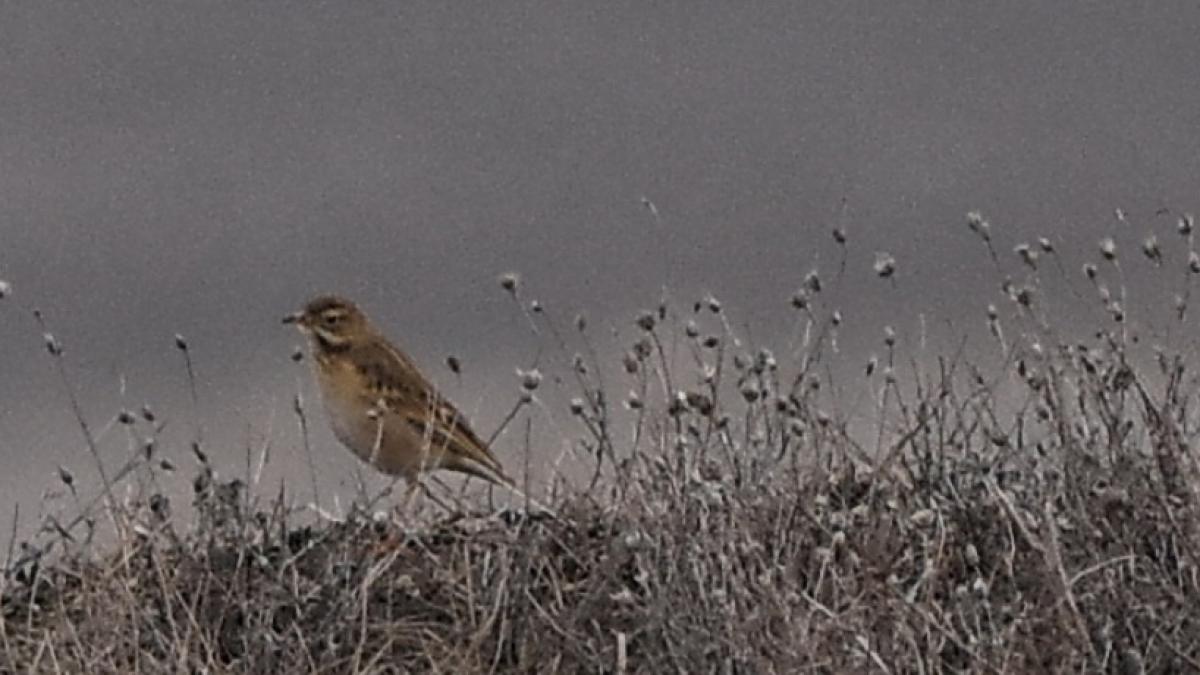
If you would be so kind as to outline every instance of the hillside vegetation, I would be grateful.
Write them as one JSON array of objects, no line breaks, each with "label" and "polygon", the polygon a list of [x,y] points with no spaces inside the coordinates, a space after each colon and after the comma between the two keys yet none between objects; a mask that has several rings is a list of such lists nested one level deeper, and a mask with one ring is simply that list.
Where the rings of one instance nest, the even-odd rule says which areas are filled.
[{"label": "hillside vegetation", "polygon": [[[880,331],[878,355],[847,369],[835,345],[843,322],[831,295],[844,270],[847,235],[836,229],[831,243],[843,261],[832,282],[813,271],[790,300],[797,338],[784,352],[747,344],[712,296],[684,306],[665,302],[631,319],[622,356],[600,359],[582,317],[569,329],[524,297],[515,276],[501,283],[560,359],[577,395],[558,403],[576,417],[583,473],[536,492],[554,511],[488,508],[481,495],[460,499],[442,488],[448,510],[423,501],[418,514],[399,512],[386,494],[336,519],[310,517],[285,494],[269,495],[223,475],[199,446],[190,520],[172,514],[168,497],[148,490],[135,499],[102,501],[78,518],[48,521],[45,533],[10,552],[0,603],[0,672],[439,673],[852,673],[1200,672],[1200,597],[1195,353],[1170,347],[1164,331],[1188,332],[1190,289],[1200,271],[1189,216],[1181,216],[1162,237],[1101,241],[1081,272],[1044,239],[1001,252],[985,219],[972,213],[966,226],[979,237],[981,261],[995,272],[998,298],[978,319],[988,332],[958,350],[917,359],[891,328]],[[1131,311],[1125,278],[1134,266],[1146,269],[1172,306],[1159,335]],[[1046,307],[1046,288],[1072,288],[1100,317],[1080,335]],[[545,392],[537,373],[525,372],[509,423],[522,435]],[[110,496],[116,484],[160,466],[161,457],[147,450],[142,465],[102,479]],[[877,256],[873,283],[893,285],[904,270],[887,254]],[[82,531],[110,522],[116,534],[111,544],[85,546]],[[865,387],[872,395],[854,407],[836,392]],[[63,358],[48,337],[51,359]]]}]

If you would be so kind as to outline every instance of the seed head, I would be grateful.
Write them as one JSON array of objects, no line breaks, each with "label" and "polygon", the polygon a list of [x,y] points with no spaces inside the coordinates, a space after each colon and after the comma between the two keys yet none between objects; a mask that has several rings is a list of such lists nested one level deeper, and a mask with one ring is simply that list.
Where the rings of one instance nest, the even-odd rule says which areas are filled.
[{"label": "seed head", "polygon": [[165,519],[169,517],[170,513],[170,504],[169,499],[161,494],[157,493],[152,495],[149,501],[149,506],[153,514],[160,519]]},{"label": "seed head", "polygon": [[193,454],[196,459],[201,465],[206,467],[209,466],[209,460],[207,454],[202,449],[199,442],[193,441],[190,447]]},{"label": "seed head", "polygon": [[771,370],[775,370],[777,367],[777,361],[772,351],[766,348],[762,348],[758,353],[756,361],[756,366],[760,371]]},{"label": "seed head", "polygon": [[304,353],[301,347],[295,347],[292,352],[290,356],[291,360],[298,363],[303,359]]},{"label": "seed head", "polygon": [[798,310],[804,310],[808,308],[810,301],[806,290],[802,288],[792,295],[791,301],[792,307]]},{"label": "seed head", "polygon": [[818,270],[811,270],[806,276],[803,283],[804,287],[811,291],[813,294],[818,293],[822,290],[822,286],[819,275]]},{"label": "seed head", "polygon": [[1031,306],[1033,299],[1033,288],[1026,286],[1014,289],[1013,299],[1020,305],[1027,308]]},{"label": "seed head", "polygon": [[687,405],[686,394],[682,391],[677,391],[669,404],[667,411],[671,417],[677,417],[683,414],[687,409]]},{"label": "seed head", "polygon": [[1088,263],[1083,265],[1083,271],[1086,277],[1090,280],[1094,282],[1096,279],[1098,271],[1095,265],[1090,263]]},{"label": "seed head", "polygon": [[979,211],[972,211],[967,214],[968,227],[985,241],[990,241],[990,226]]},{"label": "seed head", "polygon": [[117,419],[119,423],[126,426],[131,425],[135,422],[135,417],[132,413],[127,410],[121,410],[118,414]]},{"label": "seed head", "polygon": [[587,318],[585,314],[580,313],[575,316],[575,326],[578,332],[583,332],[586,330],[587,324]]},{"label": "seed head", "polygon": [[188,344],[185,338],[181,334],[177,333],[174,336],[174,340],[176,348],[182,351],[188,351]]},{"label": "seed head", "polygon": [[1188,266],[1190,271],[1194,274],[1200,274],[1200,254],[1195,251],[1191,251],[1189,254],[1189,259]]},{"label": "seed head", "polygon": [[635,322],[637,326],[643,330],[648,332],[654,329],[656,322],[655,315],[649,311],[643,311],[638,316]]},{"label": "seed head", "polygon": [[1194,227],[1194,216],[1189,213],[1185,213],[1178,219],[1177,226],[1177,230],[1181,236],[1189,236],[1192,234]]},{"label": "seed head", "polygon": [[626,400],[626,406],[632,410],[638,410],[642,409],[644,405],[641,398],[637,392],[631,391]]},{"label": "seed head", "polygon": [[1116,259],[1116,245],[1114,240],[1110,237],[1106,237],[1099,242],[1100,251],[1105,260],[1112,262]]},{"label": "seed head", "polygon": [[705,303],[710,312],[714,314],[718,314],[721,312],[722,308],[721,302],[711,294],[705,297]]},{"label": "seed head", "polygon": [[12,294],[12,289],[11,284],[4,280],[0,280],[0,299],[4,299]]},{"label": "seed head", "polygon": [[1037,263],[1038,253],[1031,248],[1028,244],[1023,243],[1018,245],[1014,248],[1014,252],[1021,258],[1022,262],[1032,269],[1037,270]]},{"label": "seed head", "polygon": [[533,392],[539,387],[542,380],[542,375],[536,367],[526,371],[518,368],[516,371],[517,375],[520,380],[522,389],[527,392]]},{"label": "seed head", "polygon": [[530,311],[535,314],[541,314],[544,310],[542,303],[539,300],[535,299],[530,301],[529,306]]},{"label": "seed head", "polygon": [[514,295],[516,294],[519,284],[519,275],[514,272],[507,272],[499,276],[498,281],[502,289]]},{"label": "seed head", "polygon": [[1158,241],[1155,235],[1151,234],[1143,241],[1142,250],[1146,257],[1157,266],[1162,264],[1162,253],[1159,246]]},{"label": "seed head", "polygon": [[685,326],[685,334],[690,338],[695,338],[699,336],[699,328],[696,323],[692,320],[688,320]]},{"label": "seed head", "polygon": [[1040,237],[1037,241],[1039,246],[1044,253],[1049,254],[1054,253],[1055,249],[1054,245],[1048,238],[1044,237]]},{"label": "seed head", "polygon": [[585,402],[580,398],[572,398],[569,405],[572,415],[581,416],[585,409]]},{"label": "seed head", "polygon": [[634,343],[633,348],[633,352],[639,361],[648,358],[653,352],[653,348],[651,343],[647,338],[643,338]]},{"label": "seed head", "polygon": [[446,366],[456,375],[461,374],[461,363],[458,357],[449,354],[446,358]]},{"label": "seed head", "polygon": [[875,258],[874,269],[877,275],[882,278],[888,278],[892,276],[895,271],[896,262],[893,256],[885,252],[877,252]]},{"label": "seed head", "polygon": [[706,394],[698,392],[687,392],[686,399],[689,407],[706,417],[712,414],[714,407],[712,400]]},{"label": "seed head", "polygon": [[1109,307],[1109,311],[1114,321],[1121,324],[1125,318],[1125,313],[1122,306],[1119,302],[1113,301]]},{"label": "seed head", "polygon": [[847,240],[847,235],[845,229],[840,227],[837,227],[832,230],[832,236],[835,241],[839,245],[845,245]]},{"label": "seed head", "polygon": [[834,310],[831,315],[831,322],[834,327],[840,326],[843,320],[842,313],[838,310]]},{"label": "seed head", "polygon": [[63,351],[61,344],[53,334],[47,332],[43,334],[44,341],[47,351],[53,356],[60,356]]}]

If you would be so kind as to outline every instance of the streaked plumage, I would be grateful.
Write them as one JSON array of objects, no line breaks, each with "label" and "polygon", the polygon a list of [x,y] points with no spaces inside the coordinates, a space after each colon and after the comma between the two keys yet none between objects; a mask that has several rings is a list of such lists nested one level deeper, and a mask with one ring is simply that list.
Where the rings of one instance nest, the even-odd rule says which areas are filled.
[{"label": "streaked plumage", "polygon": [[325,406],[336,437],[361,459],[387,474],[401,476],[412,482],[422,471],[445,469],[471,475],[502,485],[513,485],[495,456],[470,427],[460,412],[424,377],[412,359],[385,338],[352,301],[327,294],[313,299],[301,311],[284,318],[285,323],[293,323],[310,336],[314,367]]}]

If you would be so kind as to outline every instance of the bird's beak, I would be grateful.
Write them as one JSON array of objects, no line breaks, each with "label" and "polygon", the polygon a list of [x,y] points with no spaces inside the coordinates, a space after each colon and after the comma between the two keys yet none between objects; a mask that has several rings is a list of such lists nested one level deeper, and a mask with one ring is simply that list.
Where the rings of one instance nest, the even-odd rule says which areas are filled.
[{"label": "bird's beak", "polygon": [[293,324],[302,325],[303,313],[301,312],[297,312],[284,316],[281,323],[285,324]]}]

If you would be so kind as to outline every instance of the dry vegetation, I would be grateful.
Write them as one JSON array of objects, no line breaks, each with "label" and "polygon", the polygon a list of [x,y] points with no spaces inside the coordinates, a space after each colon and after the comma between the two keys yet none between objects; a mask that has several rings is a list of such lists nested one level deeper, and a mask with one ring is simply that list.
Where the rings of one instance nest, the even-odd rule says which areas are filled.
[{"label": "dry vegetation", "polygon": [[[571,370],[578,397],[567,403],[585,434],[575,442],[597,478],[558,482],[550,497],[556,516],[467,508],[415,528],[394,513],[363,506],[337,522],[301,520],[284,495],[266,499],[216,473],[203,455],[194,485],[195,522],[179,526],[161,494],[111,507],[119,538],[104,548],[68,545],[62,533],[90,522],[58,524],[10,557],[0,608],[0,672],[382,672],[1011,673],[1050,672],[1200,672],[1200,589],[1197,577],[1197,389],[1188,352],[1171,350],[1128,317],[1123,262],[1183,283],[1170,324],[1185,329],[1191,277],[1200,272],[1187,216],[1174,224],[1181,254],[1166,255],[1153,237],[1139,242],[1142,254],[1122,259],[1116,241],[1104,240],[1082,275],[1067,273],[1051,241],[1017,246],[1013,257],[996,254],[988,223],[973,213],[968,222],[990,255],[1004,298],[986,312],[987,347],[901,362],[901,342],[889,329],[863,375],[872,394],[867,412],[837,405],[834,346],[841,321],[827,282],[814,272],[791,301],[800,330],[786,357],[745,345],[712,297],[680,310],[666,304],[635,319],[628,351],[614,369],[595,356],[584,320],[560,334],[540,306],[523,301],[514,277],[501,282]],[[1082,298],[1100,307],[1084,341],[1056,323],[1043,298],[1052,281],[1063,287],[1078,275]],[[509,421],[522,426],[537,411],[540,377],[524,372],[522,398]],[[881,285],[896,283],[897,262],[885,253],[875,261]],[[845,262],[846,234],[835,230],[834,241]],[[612,388],[633,389],[616,405]],[[102,478],[114,485],[136,470]],[[144,471],[161,461],[146,452]],[[578,358],[567,345],[585,344]]]}]

